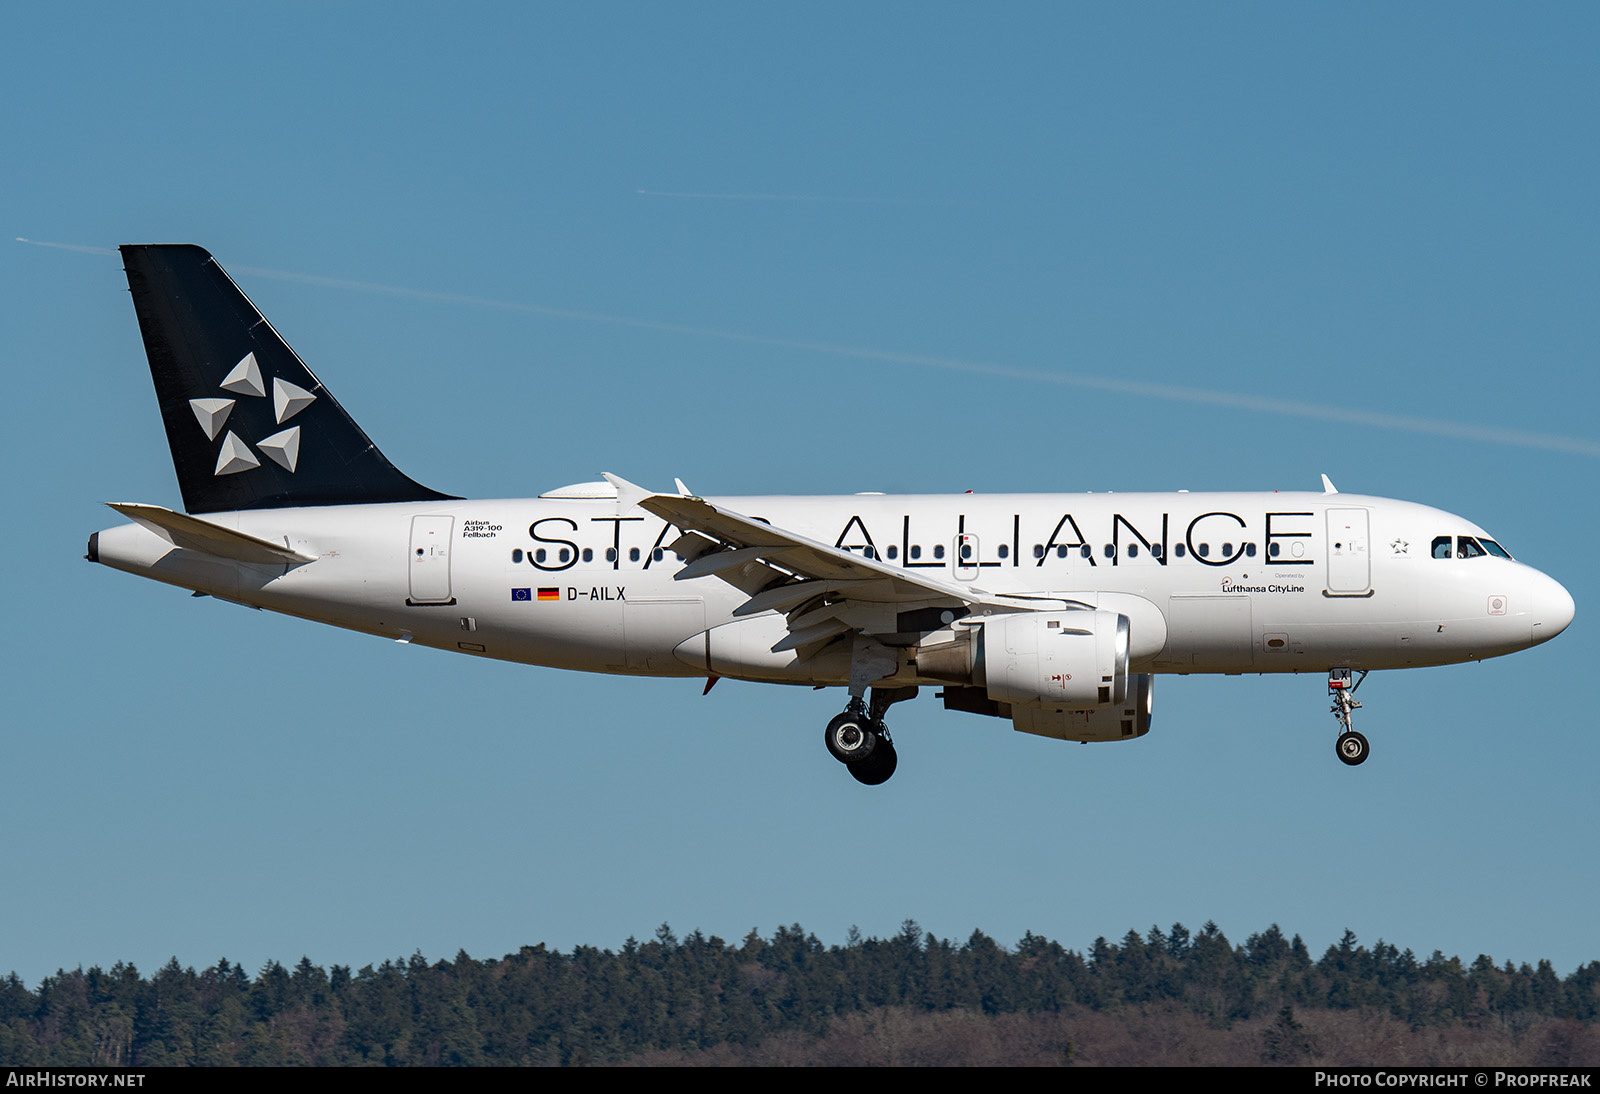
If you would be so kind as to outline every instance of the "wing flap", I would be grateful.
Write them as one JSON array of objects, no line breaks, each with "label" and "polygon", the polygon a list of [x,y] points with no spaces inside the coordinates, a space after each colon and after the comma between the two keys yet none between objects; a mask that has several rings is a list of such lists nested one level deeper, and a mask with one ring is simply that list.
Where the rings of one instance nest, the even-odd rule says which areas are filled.
[{"label": "wing flap", "polygon": [[801,581],[777,586],[758,593],[731,611],[734,618],[760,614],[769,611],[787,611],[811,598],[832,592],[847,591],[855,586],[854,582]]},{"label": "wing flap", "polygon": [[790,633],[770,648],[774,654],[830,639],[854,630],[849,624],[834,619],[829,619],[823,622],[798,628],[791,628]]},{"label": "wing flap", "polygon": [[689,562],[673,576],[675,580],[686,580],[718,574],[722,571],[783,552],[783,548],[776,549],[765,547],[746,547],[707,553]]}]

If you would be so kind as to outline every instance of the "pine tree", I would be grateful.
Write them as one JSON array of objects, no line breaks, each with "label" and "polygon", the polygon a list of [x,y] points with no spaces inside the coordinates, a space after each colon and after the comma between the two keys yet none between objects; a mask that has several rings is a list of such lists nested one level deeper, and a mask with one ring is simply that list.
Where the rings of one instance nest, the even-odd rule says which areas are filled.
[{"label": "pine tree", "polygon": [[1263,1063],[1284,1066],[1291,1066],[1303,1064],[1318,1051],[1316,1043],[1306,1032],[1302,1024],[1295,1018],[1292,1006],[1285,1005],[1279,1013],[1277,1019],[1263,1031],[1260,1057]]}]

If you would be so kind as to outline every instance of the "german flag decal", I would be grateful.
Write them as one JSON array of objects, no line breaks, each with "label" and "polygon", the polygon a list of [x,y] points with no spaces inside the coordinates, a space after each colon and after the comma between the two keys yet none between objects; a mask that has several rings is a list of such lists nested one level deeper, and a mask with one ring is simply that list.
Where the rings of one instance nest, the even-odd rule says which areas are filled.
[{"label": "german flag decal", "polygon": [[537,592],[537,598],[539,602],[552,601],[559,601],[560,597],[560,590],[556,587],[540,587]]}]

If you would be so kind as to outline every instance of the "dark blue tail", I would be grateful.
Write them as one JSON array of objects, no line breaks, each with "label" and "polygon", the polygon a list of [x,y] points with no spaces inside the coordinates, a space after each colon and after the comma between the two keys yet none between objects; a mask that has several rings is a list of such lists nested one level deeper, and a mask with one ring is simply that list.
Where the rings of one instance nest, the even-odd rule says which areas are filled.
[{"label": "dark blue tail", "polygon": [[192,513],[268,508],[452,499],[416,483],[393,466],[207,252],[194,245],[131,245],[120,247],[186,509]]}]

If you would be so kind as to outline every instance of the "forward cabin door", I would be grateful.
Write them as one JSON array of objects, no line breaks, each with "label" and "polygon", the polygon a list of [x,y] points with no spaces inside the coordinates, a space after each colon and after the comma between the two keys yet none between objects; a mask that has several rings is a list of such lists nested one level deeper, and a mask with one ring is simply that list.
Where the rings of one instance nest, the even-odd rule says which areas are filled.
[{"label": "forward cabin door", "polygon": [[409,575],[409,604],[448,604],[452,599],[450,569],[451,537],[453,522],[453,516],[415,516],[411,524]]},{"label": "forward cabin door", "polygon": [[1364,596],[1370,594],[1369,510],[1362,508],[1331,508],[1326,511],[1328,563],[1327,568],[1327,594],[1335,596]]}]

